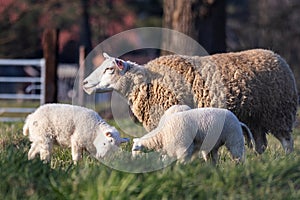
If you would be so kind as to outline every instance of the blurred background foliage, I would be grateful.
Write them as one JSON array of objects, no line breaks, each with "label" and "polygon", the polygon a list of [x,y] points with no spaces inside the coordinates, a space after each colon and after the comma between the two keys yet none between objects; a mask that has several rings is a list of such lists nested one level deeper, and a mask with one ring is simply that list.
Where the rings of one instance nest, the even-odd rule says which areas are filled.
[{"label": "blurred background foliage", "polygon": [[[92,48],[110,36],[129,29],[138,27],[153,26],[159,27],[163,26],[168,27],[166,23],[163,23],[164,16],[167,12],[165,5],[173,1],[153,0],[76,0],[72,1],[62,0],[0,0],[0,58],[25,58],[42,57],[41,37],[43,31],[47,28],[55,28],[60,30],[59,41],[59,61],[66,63],[78,63],[78,48],[82,42],[83,35],[87,33]],[[217,20],[224,21],[225,31],[225,49],[216,49],[208,50],[209,53],[229,51],[235,51],[254,48],[263,48],[270,49],[283,56],[288,62],[295,74],[296,79],[300,80],[300,68],[298,67],[300,62],[300,1],[296,0],[227,0],[222,6],[226,11],[224,16],[218,15],[218,10],[213,9],[224,0],[197,0],[189,1],[181,0],[185,5],[189,3],[192,5],[191,9],[191,13],[197,13],[204,18],[208,18],[213,15]],[[205,41],[210,40],[217,40],[218,36],[209,33],[208,23],[196,23],[194,27],[200,27],[198,31],[204,32],[208,32],[204,39],[194,38],[206,48]],[[87,4],[88,22],[88,26],[90,32],[85,31],[86,27],[83,20],[84,14],[84,4]],[[174,1],[174,4],[179,4],[180,1]],[[298,88],[300,88],[300,82],[298,81]],[[209,23],[217,23],[216,20]]]},{"label": "blurred background foliage", "polygon": [[78,58],[78,46],[80,42],[81,23],[83,15],[83,3],[88,2],[89,26],[91,29],[91,39],[93,47],[109,37],[122,31],[137,27],[146,26],[161,26],[161,21],[162,11],[161,2],[157,0],[147,1],[135,0],[126,1],[120,0],[100,0],[102,1],[92,0],[87,1],[83,0],[66,1],[68,0],[0,0],[0,57],[5,58],[19,58],[42,57],[41,46],[41,38],[43,30],[47,28],[56,28],[60,30],[59,46],[60,54],[60,60],[64,62],[77,62]]}]

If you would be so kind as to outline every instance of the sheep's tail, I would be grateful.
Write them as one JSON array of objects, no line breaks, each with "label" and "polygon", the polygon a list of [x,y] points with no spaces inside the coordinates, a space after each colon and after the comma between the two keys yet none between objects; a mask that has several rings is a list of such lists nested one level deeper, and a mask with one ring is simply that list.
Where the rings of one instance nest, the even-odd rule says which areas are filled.
[{"label": "sheep's tail", "polygon": [[255,140],[254,140],[252,132],[250,130],[247,125],[241,122],[240,123],[241,127],[245,129],[247,133],[247,135],[245,135],[246,140],[247,144],[248,147],[254,149],[255,147]]},{"label": "sheep's tail", "polygon": [[25,121],[25,123],[23,127],[23,134],[24,136],[28,136],[29,134],[29,120],[30,116],[29,114]]}]

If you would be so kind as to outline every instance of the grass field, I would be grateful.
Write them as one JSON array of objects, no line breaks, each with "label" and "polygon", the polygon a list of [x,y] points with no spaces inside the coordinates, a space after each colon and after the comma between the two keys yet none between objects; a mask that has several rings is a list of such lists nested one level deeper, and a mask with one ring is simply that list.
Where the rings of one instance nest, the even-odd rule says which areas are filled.
[{"label": "grass field", "polygon": [[[259,156],[255,155],[253,151],[247,149],[247,158],[244,165],[235,165],[231,162],[225,148],[221,153],[219,166],[214,166],[199,159],[186,165],[180,164],[173,164],[161,170],[148,173],[134,174],[113,170],[85,154],[83,161],[76,166],[72,164],[70,151],[56,148],[50,164],[44,164],[38,159],[27,161],[27,153],[31,144],[22,134],[22,123],[0,123],[0,199],[93,199],[219,199],[300,199],[300,129],[294,129],[295,151],[291,154],[286,156],[277,140],[272,136],[268,136],[269,146],[265,153]],[[130,148],[129,144],[126,149]]]}]

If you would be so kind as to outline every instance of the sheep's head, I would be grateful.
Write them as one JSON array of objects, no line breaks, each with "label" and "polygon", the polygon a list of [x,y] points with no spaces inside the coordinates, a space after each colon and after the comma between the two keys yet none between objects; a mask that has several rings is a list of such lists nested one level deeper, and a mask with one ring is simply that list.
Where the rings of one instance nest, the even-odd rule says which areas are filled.
[{"label": "sheep's head", "polygon": [[118,150],[120,145],[123,143],[125,143],[129,142],[129,139],[127,138],[121,138],[118,132],[113,128],[112,130],[102,133],[98,134],[93,143],[96,148],[97,151],[96,158],[102,158],[106,156],[108,156]]},{"label": "sheep's head", "polygon": [[83,89],[89,94],[97,90],[99,92],[104,92],[111,91],[115,89],[115,85],[121,76],[123,76],[129,68],[129,63],[120,59],[112,57],[111,57],[105,53],[103,53],[103,55],[105,59],[101,65],[86,78],[83,82]]}]

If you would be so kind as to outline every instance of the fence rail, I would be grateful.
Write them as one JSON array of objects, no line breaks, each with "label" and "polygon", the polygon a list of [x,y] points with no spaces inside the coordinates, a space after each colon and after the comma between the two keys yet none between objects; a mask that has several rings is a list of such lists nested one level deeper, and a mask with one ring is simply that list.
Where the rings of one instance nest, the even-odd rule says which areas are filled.
[{"label": "fence rail", "polygon": [[0,65],[7,65],[20,66],[24,66],[28,65],[33,66],[44,66],[45,64],[45,60],[43,59],[0,59]]},{"label": "fence rail", "polygon": [[41,82],[41,78],[31,77],[0,77],[0,82],[11,82],[15,83],[20,82],[33,82],[38,83],[36,82]]},{"label": "fence rail", "polygon": [[0,108],[0,114],[7,113],[7,112],[12,113],[29,113],[35,111],[35,108],[14,108],[16,107],[11,108],[7,107],[8,108]]},{"label": "fence rail", "polygon": [[[5,66],[21,66],[19,67],[26,66],[32,66],[39,67],[40,69],[40,77],[17,77],[1,76],[0,79],[0,83],[40,83],[40,85],[34,86],[30,85],[29,87],[33,90],[36,89],[40,90],[40,94],[27,94],[5,93],[0,93],[0,99],[7,99],[30,100],[40,100],[40,104],[44,104],[45,102],[45,59],[41,58],[43,59],[0,59],[0,65]],[[2,115],[6,113],[29,113],[35,110],[35,108],[20,108],[14,107],[12,108],[0,108],[0,115]],[[17,117],[0,117],[0,121],[18,121],[22,119],[23,118]]]},{"label": "fence rail", "polygon": [[0,99],[20,99],[18,100],[22,99],[27,100],[33,99],[31,100],[37,100],[41,98],[39,94],[0,94]]}]

